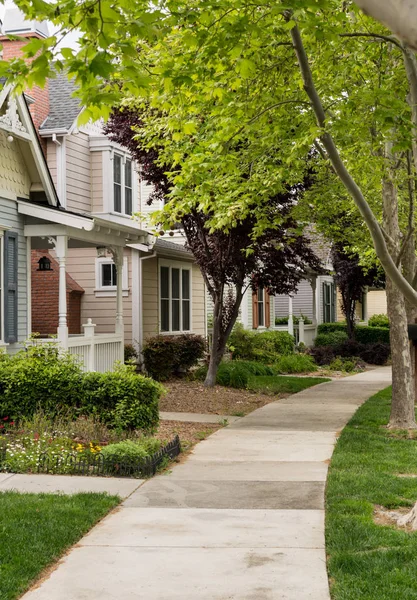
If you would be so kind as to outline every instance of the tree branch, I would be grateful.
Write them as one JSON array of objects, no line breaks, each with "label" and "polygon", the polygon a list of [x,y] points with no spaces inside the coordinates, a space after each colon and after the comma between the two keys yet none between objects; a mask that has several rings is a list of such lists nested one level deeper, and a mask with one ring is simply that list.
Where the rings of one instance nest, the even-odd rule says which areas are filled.
[{"label": "tree branch", "polygon": [[398,255],[396,261],[396,265],[398,269],[399,266],[402,258],[410,240],[415,231],[414,228],[410,228],[408,232],[406,238],[404,239],[402,244]]},{"label": "tree branch", "polygon": [[[326,129],[326,115],[319,95],[315,87],[307,56],[298,27],[295,25],[291,30],[291,35],[306,93],[310,99],[317,123],[323,132],[320,139],[339,178],[351,196],[360,212],[371,234],[376,252],[388,276],[412,305],[417,307],[417,293],[405,278],[396,266],[389,252],[380,226],[361,190],[347,169],[341,158],[331,135]],[[286,20],[290,21],[294,16],[288,11],[285,15]]]},{"label": "tree branch", "polygon": [[338,35],[341,37],[352,38],[365,37],[379,39],[379,40],[391,43],[395,45],[402,51],[404,51],[402,44],[395,38],[391,36],[384,35],[375,33],[361,32],[355,32],[351,33],[343,33]]}]

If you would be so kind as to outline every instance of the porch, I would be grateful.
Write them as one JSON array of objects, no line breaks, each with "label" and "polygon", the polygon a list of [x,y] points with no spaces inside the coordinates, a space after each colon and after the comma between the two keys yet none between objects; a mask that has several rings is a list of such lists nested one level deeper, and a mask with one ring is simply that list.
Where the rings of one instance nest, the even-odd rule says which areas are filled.
[{"label": "porch", "polygon": [[[309,347],[313,346],[314,340],[317,335],[317,331],[319,320],[319,315],[320,295],[317,283],[319,277],[315,274],[310,274],[305,281],[305,286],[308,290],[302,290],[300,295],[304,296],[303,308],[300,314],[294,314],[294,295],[275,297],[275,303],[282,302],[283,307],[288,308],[288,323],[280,325],[274,324],[273,329],[280,331],[286,331],[295,337],[296,344],[302,343]],[[309,322],[305,322],[304,316],[307,318]],[[277,315],[276,309],[273,317]]]},{"label": "porch", "polygon": [[[124,249],[130,244],[144,244],[145,249],[148,242],[148,234],[134,226],[115,224],[105,219],[85,217],[46,207],[33,205],[23,201],[18,203],[20,213],[25,215],[24,234],[27,240],[28,264],[33,250],[43,250],[51,253],[58,266],[58,324],[55,337],[61,347],[79,358],[83,370],[103,372],[113,370],[116,362],[124,360],[123,271],[124,267]],[[70,335],[68,324],[67,277],[68,254],[71,249],[89,249],[88,254],[98,258],[108,256],[114,265],[115,293],[115,316],[109,320],[106,333],[97,333],[93,314],[82,320],[80,333]],[[32,272],[28,268],[28,279],[27,283],[29,300],[28,313],[32,314],[31,301],[40,301],[32,298]],[[42,335],[36,340],[47,343],[52,338]],[[49,292],[45,288],[45,298]],[[30,322],[29,333],[33,329]],[[49,222],[54,217],[55,223]]]}]

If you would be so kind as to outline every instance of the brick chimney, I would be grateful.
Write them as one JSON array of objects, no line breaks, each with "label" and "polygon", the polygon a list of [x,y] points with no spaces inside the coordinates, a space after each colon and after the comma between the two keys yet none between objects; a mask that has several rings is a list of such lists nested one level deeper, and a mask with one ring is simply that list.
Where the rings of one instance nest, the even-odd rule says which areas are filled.
[{"label": "brick chimney", "polygon": [[[13,41],[7,38],[8,35],[18,35],[27,38],[45,38],[49,35],[47,23],[45,22],[27,21],[23,13],[13,5],[6,3],[6,6],[0,38],[0,42],[3,47],[2,58],[7,61],[17,57],[22,57],[21,47],[25,45],[26,41]],[[49,114],[49,86],[47,81],[44,88],[35,85],[32,89],[24,91],[30,97],[29,102],[29,108],[36,130],[39,135],[39,128]],[[40,138],[43,150],[46,156],[46,142]]]}]

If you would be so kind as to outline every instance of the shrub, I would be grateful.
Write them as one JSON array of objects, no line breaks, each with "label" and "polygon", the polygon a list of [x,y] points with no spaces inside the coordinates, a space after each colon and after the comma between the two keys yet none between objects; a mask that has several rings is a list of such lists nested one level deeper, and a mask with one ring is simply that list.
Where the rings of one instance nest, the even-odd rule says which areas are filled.
[{"label": "shrub", "polygon": [[320,366],[329,365],[335,357],[335,348],[332,346],[317,346],[310,349],[311,354],[313,357],[316,364]]},{"label": "shrub", "polygon": [[264,332],[254,334],[254,348],[261,351],[283,355],[288,355],[294,352],[295,341],[293,336],[287,332],[281,331],[266,331]]},{"label": "shrub", "polygon": [[124,362],[127,363],[132,361],[136,361],[138,358],[138,353],[136,349],[133,345],[134,344],[125,344],[124,349]]},{"label": "shrub", "polygon": [[[276,326],[283,325],[287,325],[289,320],[289,316],[285,316],[287,317],[276,317],[275,320],[275,324]],[[300,315],[300,317],[293,316],[293,322],[294,324],[298,324],[300,318],[302,317],[304,321],[305,324],[312,324],[312,320],[308,317],[304,315]]]},{"label": "shrub", "polygon": [[349,339],[346,333],[342,331],[333,331],[335,332],[323,333],[319,333],[316,337],[314,341],[315,346],[335,346]]},{"label": "shrub", "polygon": [[[231,361],[223,362],[219,365],[216,382],[220,385],[237,388],[239,389],[246,388],[249,377],[256,375],[274,375],[274,369],[255,361],[243,361],[237,360],[235,361]],[[195,377],[200,380],[204,379],[207,373],[207,365],[198,369],[195,373]]]},{"label": "shrub", "polygon": [[338,356],[345,357],[361,357],[362,354],[365,348],[363,344],[355,340],[347,340],[335,347],[335,351]]},{"label": "shrub", "polygon": [[255,333],[245,328],[242,324],[237,322],[234,327],[229,337],[228,346],[233,349],[233,359],[241,359],[252,360],[254,356],[254,341]]},{"label": "shrub", "polygon": [[273,366],[274,371],[279,374],[287,374],[296,373],[311,372],[317,370],[317,367],[312,357],[306,354],[292,354],[294,355],[282,356],[277,360]]},{"label": "shrub", "polygon": [[357,367],[360,359],[356,357],[352,357],[352,359],[348,359],[340,357],[336,357],[329,365],[331,370],[335,371],[354,372]]},{"label": "shrub", "polygon": [[374,314],[368,321],[368,326],[373,327],[382,327],[389,328],[390,325],[389,322],[388,316],[385,314]]},{"label": "shrub", "polygon": [[144,347],[143,352],[144,362],[146,370],[150,376],[159,381],[165,381],[182,369],[186,371],[196,364],[204,356],[205,348],[205,344],[204,339],[200,336],[186,334],[177,336],[157,336],[148,339]]},{"label": "shrub", "polygon": [[99,373],[87,373],[84,377],[82,413],[96,416],[103,422],[110,426],[122,429],[140,429],[144,431],[152,431],[158,423],[159,417],[159,399],[163,392],[162,386],[151,379],[135,373],[132,366],[120,366],[115,372]]},{"label": "shrub", "polygon": [[374,365],[385,365],[390,355],[390,347],[388,344],[380,343],[376,343],[372,344],[365,345],[364,350],[360,356],[364,361]]},{"label": "shrub", "polygon": [[130,440],[124,440],[114,444],[109,444],[101,449],[101,455],[107,460],[111,462],[122,462],[133,463],[145,459],[156,450],[152,450],[143,443]]},{"label": "shrub", "polygon": [[228,346],[233,348],[233,359],[256,360],[267,363],[272,363],[277,359],[277,355],[286,355],[291,354],[294,350],[294,337],[283,331],[266,331],[257,333],[247,330],[240,324],[236,324],[229,338]]},{"label": "shrub", "polygon": [[360,342],[364,344],[373,344],[377,343],[390,344],[389,328],[380,327],[359,326],[355,328],[355,339]]},{"label": "shrub", "polygon": [[346,333],[347,329],[346,323],[342,321],[343,322],[323,323],[319,324],[317,330],[318,330],[318,334],[335,332],[336,331],[342,331]]},{"label": "shrub", "polygon": [[0,417],[30,417],[40,408],[51,417],[64,409],[74,409],[80,406],[82,398],[82,384],[83,374],[79,365],[74,357],[67,353],[59,352],[56,344],[50,344],[30,346],[13,355],[2,355],[0,362]]}]

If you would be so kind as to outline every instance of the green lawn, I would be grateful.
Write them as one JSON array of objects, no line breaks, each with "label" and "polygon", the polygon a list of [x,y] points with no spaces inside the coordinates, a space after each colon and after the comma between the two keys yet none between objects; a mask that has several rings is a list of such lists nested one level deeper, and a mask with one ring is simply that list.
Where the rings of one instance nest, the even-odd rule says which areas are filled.
[{"label": "green lawn", "polygon": [[270,394],[293,394],[301,391],[315,385],[326,382],[331,380],[326,378],[312,377],[280,376],[253,376],[248,379],[247,389],[258,392]]},{"label": "green lawn", "polygon": [[54,563],[67,549],[75,543],[101,518],[120,502],[118,498],[100,494],[79,494],[71,496],[48,494],[21,494],[14,492],[2,492],[0,496],[0,600],[13,600],[19,597],[37,578],[43,569]]},{"label": "green lawn", "polygon": [[344,430],[337,444],[330,468],[327,486],[326,509],[326,548],[328,557],[328,567],[333,600],[417,600],[417,533],[408,533],[389,526],[376,525],[373,521],[374,504],[392,508],[403,506],[412,506],[417,498],[417,478],[400,478],[396,474],[404,473],[417,474],[417,442],[383,428],[388,422],[390,406],[390,388],[368,400],[357,412]]}]

